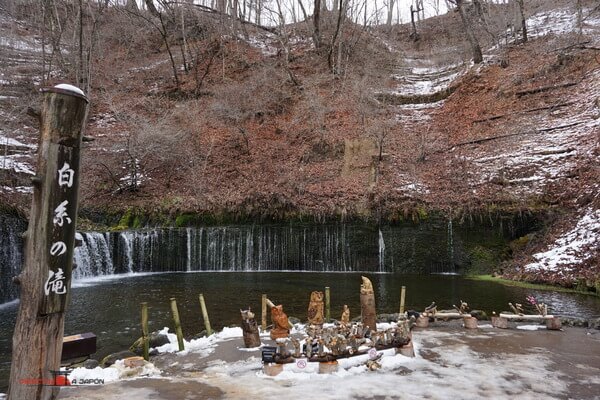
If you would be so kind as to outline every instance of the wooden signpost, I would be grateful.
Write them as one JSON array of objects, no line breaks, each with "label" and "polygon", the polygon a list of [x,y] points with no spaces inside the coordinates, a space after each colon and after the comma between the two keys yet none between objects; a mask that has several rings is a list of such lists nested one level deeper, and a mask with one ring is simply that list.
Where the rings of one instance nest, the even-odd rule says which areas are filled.
[{"label": "wooden signpost", "polygon": [[34,191],[28,229],[25,234],[24,259],[21,274],[15,278],[15,283],[20,285],[20,305],[14,332],[11,370],[8,395],[8,399],[50,399],[58,396],[58,386],[53,386],[55,374],[60,365],[64,327],[64,313],[69,301],[78,201],[80,148],[89,102],[80,90],[69,85],[59,85],[53,88],[43,90],[43,103],[40,125],[40,141],[38,151],[37,175],[33,179]]}]

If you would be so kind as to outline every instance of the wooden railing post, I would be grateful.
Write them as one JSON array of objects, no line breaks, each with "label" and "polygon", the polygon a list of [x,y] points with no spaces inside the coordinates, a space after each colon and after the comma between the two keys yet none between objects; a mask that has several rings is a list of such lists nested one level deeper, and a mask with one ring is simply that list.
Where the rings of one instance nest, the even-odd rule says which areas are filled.
[{"label": "wooden railing post", "polygon": [[261,327],[263,332],[265,332],[267,328],[267,295],[262,293],[261,319]]},{"label": "wooden railing post", "polygon": [[69,300],[78,204],[80,149],[89,102],[81,90],[69,85],[59,85],[53,88],[43,90],[43,102],[40,127],[40,141],[38,150],[37,174],[32,180],[34,190],[28,228],[25,236],[23,269],[16,281],[21,284],[19,310],[14,330],[12,358],[8,395],[10,400],[29,399],[34,400],[55,398],[58,394],[54,372],[59,370],[64,330],[64,314]]},{"label": "wooden railing post", "polygon": [[208,336],[212,335],[213,332],[211,326],[206,306],[203,294],[199,294],[199,301],[201,306],[201,310],[205,326],[206,331]]},{"label": "wooden railing post", "polygon": [[175,298],[170,298],[170,302],[173,319],[175,324],[175,327],[178,343],[179,352],[184,350],[184,341],[183,336],[180,319],[178,311],[177,303]]},{"label": "wooden railing post", "polygon": [[401,287],[400,304],[399,313],[402,314],[404,314],[405,305],[405,301],[406,287],[404,286]]},{"label": "wooden railing post", "polygon": [[144,360],[149,361],[149,340],[148,317],[148,306],[146,301],[141,303],[142,308],[141,315],[142,332],[143,346],[143,354]]}]

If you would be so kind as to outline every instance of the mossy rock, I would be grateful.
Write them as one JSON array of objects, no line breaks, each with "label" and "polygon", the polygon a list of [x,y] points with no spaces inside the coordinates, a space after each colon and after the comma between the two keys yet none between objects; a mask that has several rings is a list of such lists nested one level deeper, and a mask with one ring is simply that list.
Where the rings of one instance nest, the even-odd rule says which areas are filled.
[{"label": "mossy rock", "polygon": [[115,353],[111,354],[103,358],[101,365],[103,368],[108,367],[112,365],[118,360],[127,358],[131,357],[135,357],[138,355],[128,350],[124,350],[126,351],[122,351]]}]

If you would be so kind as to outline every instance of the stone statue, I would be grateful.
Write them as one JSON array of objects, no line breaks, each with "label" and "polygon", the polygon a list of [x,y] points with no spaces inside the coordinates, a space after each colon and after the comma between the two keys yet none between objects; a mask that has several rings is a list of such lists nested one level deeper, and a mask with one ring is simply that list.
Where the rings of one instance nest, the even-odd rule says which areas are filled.
[{"label": "stone statue", "polygon": [[308,309],[308,320],[309,324],[316,325],[322,325],[324,321],[324,304],[323,300],[324,296],[323,292],[317,291],[313,291],[310,296],[310,301]]},{"label": "stone statue", "polygon": [[280,338],[287,338],[289,335],[289,323],[287,315],[284,313],[282,305],[278,305],[271,308],[271,315],[273,327],[270,333],[271,340],[274,340]]}]

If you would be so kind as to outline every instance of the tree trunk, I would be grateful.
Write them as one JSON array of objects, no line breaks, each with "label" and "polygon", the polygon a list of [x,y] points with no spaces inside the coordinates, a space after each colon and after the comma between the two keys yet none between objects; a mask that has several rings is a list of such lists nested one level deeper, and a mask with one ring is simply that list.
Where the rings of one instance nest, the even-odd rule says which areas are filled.
[{"label": "tree trunk", "polygon": [[320,18],[321,4],[321,0],[315,0],[314,3],[313,26],[314,24],[313,39],[314,43],[317,50],[317,51],[320,50],[321,45],[320,36]]},{"label": "tree trunk", "polygon": [[388,0],[388,10],[386,25],[389,27],[391,27],[392,23],[393,13],[393,9],[395,1],[396,0]]},{"label": "tree trunk", "polygon": [[470,44],[474,63],[477,64],[481,63],[483,60],[482,52],[479,44],[469,21],[468,16],[465,9],[463,4],[463,0],[456,0],[457,7],[467,36],[467,38]]},{"label": "tree trunk", "polygon": [[521,26],[523,42],[527,42],[528,38],[527,28],[526,19],[524,12],[524,0],[517,0],[517,1],[519,8],[521,22]]},{"label": "tree trunk", "polygon": [[13,337],[12,360],[8,396],[10,400],[31,399],[53,399],[59,394],[54,372],[59,370],[64,329],[64,315],[70,296],[70,288],[77,214],[79,177],[79,152],[87,111],[87,98],[73,92],[53,88],[45,91],[42,111],[37,175],[34,179],[34,192],[28,229],[25,236],[24,263],[17,281],[21,286],[20,304]]}]

